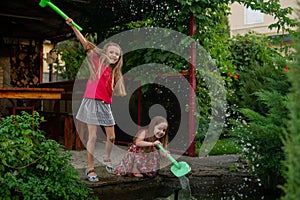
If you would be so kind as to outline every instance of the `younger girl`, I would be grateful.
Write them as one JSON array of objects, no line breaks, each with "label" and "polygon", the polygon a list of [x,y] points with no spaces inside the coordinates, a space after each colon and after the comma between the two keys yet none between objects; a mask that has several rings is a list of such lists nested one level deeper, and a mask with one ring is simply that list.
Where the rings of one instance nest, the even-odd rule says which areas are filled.
[{"label": "younger girl", "polygon": [[87,124],[88,132],[88,140],[86,145],[88,162],[86,172],[87,177],[89,181],[99,181],[94,169],[94,152],[97,135],[97,130],[98,126],[103,126],[107,137],[105,150],[104,163],[108,172],[113,172],[113,169],[110,156],[115,139],[115,132],[114,128],[115,122],[111,108],[112,98],[112,94],[123,96],[126,94],[122,78],[122,73],[121,71],[123,63],[122,52],[120,46],[115,43],[107,43],[102,50],[90,42],[86,40],[84,36],[72,25],[72,19],[68,18],[67,17],[66,22],[73,30],[77,38],[84,48],[87,54],[87,63],[89,68],[90,74],[89,80],[88,80],[82,102],[77,113],[76,119],[81,121]]},{"label": "younger girl", "polygon": [[148,176],[150,177],[156,175],[159,169],[160,169],[161,153],[157,147],[158,144],[162,145],[165,149],[167,147],[168,139],[167,131],[168,129],[168,123],[166,119],[160,116],[155,116],[151,121],[149,125],[148,129],[144,129],[139,131],[134,139],[133,143],[119,164],[114,168],[115,175],[132,175],[138,177]]}]

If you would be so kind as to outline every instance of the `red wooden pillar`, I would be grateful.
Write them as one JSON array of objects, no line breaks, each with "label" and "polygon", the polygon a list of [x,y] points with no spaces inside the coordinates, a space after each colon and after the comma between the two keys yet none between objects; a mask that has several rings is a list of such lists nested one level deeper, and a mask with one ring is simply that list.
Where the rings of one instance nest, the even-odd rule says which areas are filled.
[{"label": "red wooden pillar", "polygon": [[[188,151],[188,155],[191,156],[196,156],[195,140],[196,128],[196,122],[194,114],[196,111],[196,94],[195,96],[196,88],[196,45],[194,41],[191,45],[190,52],[190,65],[189,72],[190,70],[189,77],[190,86],[189,97],[189,143],[190,145]],[[191,14],[190,19],[190,35],[191,37],[195,35],[196,33],[196,27],[195,18],[193,14]]]},{"label": "red wooden pillar", "polygon": [[85,125],[84,123],[80,121],[75,119],[76,123],[75,141],[75,150],[84,150],[85,138]]},{"label": "red wooden pillar", "polygon": [[138,124],[138,131],[140,130],[141,122],[141,94],[142,96],[141,89],[141,83],[139,80],[138,85],[138,120],[137,118]]},{"label": "red wooden pillar", "polygon": [[65,117],[64,115],[64,142],[65,150],[72,150],[73,144],[73,121],[72,116],[70,116],[66,115]]}]

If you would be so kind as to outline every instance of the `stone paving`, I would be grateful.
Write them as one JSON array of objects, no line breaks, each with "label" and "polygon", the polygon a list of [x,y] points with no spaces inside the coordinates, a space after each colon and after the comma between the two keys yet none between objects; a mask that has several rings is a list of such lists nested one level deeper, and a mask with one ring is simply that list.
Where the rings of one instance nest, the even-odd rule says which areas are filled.
[{"label": "stone paving", "polygon": [[[87,164],[87,154],[86,150],[81,150],[83,151],[73,151],[73,154],[71,160],[71,164],[77,169],[81,169],[86,168]],[[102,166],[104,166],[102,160],[103,160],[102,157],[104,154],[105,150],[105,142],[97,142],[95,147],[94,160],[94,164],[96,168]],[[121,160],[122,158],[127,152],[128,147],[127,146],[115,145],[113,149],[111,154],[111,158],[113,165],[114,165],[118,164]]]}]

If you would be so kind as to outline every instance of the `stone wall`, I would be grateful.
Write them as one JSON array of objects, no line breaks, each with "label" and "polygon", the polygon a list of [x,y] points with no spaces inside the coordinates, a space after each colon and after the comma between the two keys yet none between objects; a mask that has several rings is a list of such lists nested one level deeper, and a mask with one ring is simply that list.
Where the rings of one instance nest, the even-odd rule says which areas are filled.
[{"label": "stone wall", "polygon": [[[11,87],[10,82],[11,82],[10,75],[10,57],[5,54],[4,53],[1,57],[0,55],[0,87],[5,87],[3,88]],[[8,107],[11,107],[11,103],[6,99],[0,99],[0,116],[4,116],[8,114],[9,112],[10,111],[6,108]]]},{"label": "stone wall", "polygon": [[40,69],[39,62],[39,51],[36,45],[37,44],[28,43],[30,44],[23,44],[11,46],[10,51],[10,74],[11,80],[10,84],[14,87],[27,87],[37,85],[39,82],[39,73]]},{"label": "stone wall", "polygon": [[10,87],[10,58],[8,57],[0,57],[0,87]]},{"label": "stone wall", "polygon": [[0,87],[3,87],[3,81],[4,77],[3,74],[4,76],[4,71],[0,65]]},{"label": "stone wall", "polygon": [[[15,39],[11,39],[4,44],[1,44],[0,49],[0,87],[8,88],[9,87],[27,87],[36,85],[40,82],[39,78],[40,74],[40,57],[39,53],[40,51],[40,47],[39,42],[28,40]],[[0,117],[10,114],[12,104],[9,100],[5,99],[0,99]]]}]

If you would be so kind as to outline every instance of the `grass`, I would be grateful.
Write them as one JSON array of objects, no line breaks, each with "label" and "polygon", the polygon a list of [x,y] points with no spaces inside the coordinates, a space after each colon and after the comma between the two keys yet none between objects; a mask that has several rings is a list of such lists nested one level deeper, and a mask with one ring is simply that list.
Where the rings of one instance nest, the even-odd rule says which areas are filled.
[{"label": "grass", "polygon": [[216,144],[213,148],[209,154],[210,155],[219,155],[234,154],[238,154],[242,152],[242,149],[233,138],[229,138],[225,139],[219,139]]},{"label": "grass", "polygon": [[[234,138],[227,138],[225,139],[219,139],[213,148],[209,153],[209,155],[219,155],[234,154],[238,154],[242,152],[242,150],[241,146],[239,146]],[[200,147],[200,145],[195,145],[197,146],[196,153],[198,154]]]}]

